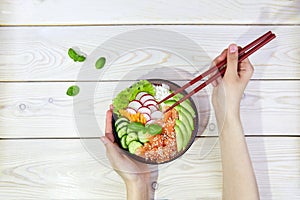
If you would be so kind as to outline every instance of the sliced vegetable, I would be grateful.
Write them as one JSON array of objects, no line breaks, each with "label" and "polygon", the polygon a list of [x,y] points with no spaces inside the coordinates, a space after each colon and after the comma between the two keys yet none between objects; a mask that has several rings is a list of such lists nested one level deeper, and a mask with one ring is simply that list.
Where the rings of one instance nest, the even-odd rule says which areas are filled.
[{"label": "sliced vegetable", "polygon": [[81,55],[78,54],[74,49],[70,48],[68,51],[68,53],[69,57],[75,61],[76,62],[82,62],[86,59],[85,56]]},{"label": "sliced vegetable", "polygon": [[147,120],[146,119],[141,113],[137,112],[136,114],[132,114],[125,110],[121,110],[119,111],[121,115],[127,118],[132,122],[138,122],[144,124],[145,124]]},{"label": "sliced vegetable", "polygon": [[145,143],[149,141],[149,135],[143,131],[139,131],[137,134],[138,136],[138,140],[143,143]]},{"label": "sliced vegetable", "polygon": [[149,94],[146,92],[141,92],[137,94],[135,98],[135,100],[140,100],[140,98],[145,94]]},{"label": "sliced vegetable", "polygon": [[177,150],[179,153],[183,148],[183,136],[181,131],[178,125],[175,125],[174,129],[175,129],[176,136]]},{"label": "sliced vegetable", "polygon": [[120,123],[116,126],[116,131],[118,132],[121,128],[126,127],[128,126],[129,122],[124,121]]},{"label": "sliced vegetable", "polygon": [[139,108],[138,111],[139,112],[142,114],[146,114],[151,115],[151,110],[147,107],[142,106],[142,107]]},{"label": "sliced vegetable", "polygon": [[125,109],[129,103],[135,99],[138,93],[143,92],[145,92],[153,96],[155,95],[155,90],[154,86],[148,81],[146,80],[142,80],[134,84],[129,88],[127,88],[119,93],[113,100],[114,112],[119,115],[120,114],[119,111]]},{"label": "sliced vegetable", "polygon": [[141,147],[143,146],[140,142],[136,141],[132,141],[128,146],[129,150],[130,153],[135,154],[136,150]]},{"label": "sliced vegetable", "polygon": [[126,144],[128,145],[133,141],[137,141],[138,140],[138,136],[137,133],[133,132],[132,132],[128,134],[126,138]]},{"label": "sliced vegetable", "polygon": [[127,126],[123,127],[118,131],[118,137],[121,138],[126,134],[127,134]]},{"label": "sliced vegetable", "polygon": [[76,96],[78,93],[79,95],[80,89],[78,86],[74,85],[72,86],[70,86],[67,91],[66,94],[69,96]]},{"label": "sliced vegetable", "polygon": [[99,69],[103,68],[106,62],[106,59],[104,57],[100,57],[96,62],[95,65],[96,69]]},{"label": "sliced vegetable", "polygon": [[116,128],[121,122],[128,122],[129,124],[129,120],[123,117],[122,117],[118,119],[117,119],[115,123]]},{"label": "sliced vegetable", "polygon": [[135,100],[131,101],[128,105],[128,107],[133,109],[137,111],[138,111],[138,109],[142,107],[142,103],[141,102],[137,100]]},{"label": "sliced vegetable", "polygon": [[148,94],[145,94],[138,100],[142,103],[144,103],[149,100],[154,100],[154,97],[152,95]]},{"label": "sliced vegetable", "polygon": [[126,149],[128,148],[128,144],[127,146],[126,141],[127,135],[124,135],[121,139],[121,146],[125,149]]}]

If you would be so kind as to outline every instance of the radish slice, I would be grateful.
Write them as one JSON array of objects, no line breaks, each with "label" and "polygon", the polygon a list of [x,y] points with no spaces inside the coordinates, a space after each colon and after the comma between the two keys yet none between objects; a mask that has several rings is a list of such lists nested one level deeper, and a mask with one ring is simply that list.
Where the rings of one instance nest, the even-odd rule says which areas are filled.
[{"label": "radish slice", "polygon": [[162,119],[163,115],[164,114],[160,111],[156,111],[151,114],[151,119]]},{"label": "radish slice", "polygon": [[140,102],[143,103],[149,100],[154,100],[154,97],[152,95],[148,94],[144,94],[140,99]]},{"label": "radish slice", "polygon": [[147,107],[141,107],[136,111],[139,112],[142,114],[146,114],[150,115],[151,114],[151,110]]},{"label": "radish slice", "polygon": [[153,104],[150,104],[146,106],[152,111],[150,112],[154,112],[158,110],[159,110],[157,106]]},{"label": "radish slice", "polygon": [[126,111],[131,114],[136,114],[137,113],[136,110],[135,110],[132,108],[128,107],[127,109],[126,107]]},{"label": "radish slice", "polygon": [[131,101],[128,105],[128,107],[134,109],[136,112],[141,106],[142,108],[142,103],[141,102],[137,100],[135,100]]},{"label": "radish slice", "polygon": [[150,115],[143,113],[142,115],[144,116],[147,122],[151,120],[151,119]]},{"label": "radish slice", "polygon": [[144,95],[149,93],[144,92],[140,92],[136,95],[135,99],[137,100],[141,100],[139,99]]},{"label": "radish slice", "polygon": [[151,99],[146,101],[142,104],[145,106],[152,105],[155,105],[158,109],[158,104],[155,100]]},{"label": "radish slice", "polygon": [[150,120],[145,123],[147,124],[152,124],[156,121],[154,120]]}]

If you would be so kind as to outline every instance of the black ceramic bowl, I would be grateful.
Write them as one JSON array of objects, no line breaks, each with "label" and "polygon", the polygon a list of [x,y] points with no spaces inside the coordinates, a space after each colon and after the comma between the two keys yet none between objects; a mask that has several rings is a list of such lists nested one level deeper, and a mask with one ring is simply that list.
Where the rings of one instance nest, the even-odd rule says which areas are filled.
[{"label": "black ceramic bowl", "polygon": [[[147,164],[160,164],[169,162],[174,160],[178,158],[184,154],[191,146],[194,141],[196,136],[198,132],[199,126],[198,124],[199,120],[199,113],[194,102],[192,98],[189,98],[192,107],[196,113],[196,115],[194,118],[194,129],[192,133],[192,135],[186,147],[168,160],[166,160],[162,162],[155,162],[150,160],[146,160],[145,158],[132,154],[128,151],[122,148],[120,140],[117,134],[115,126],[115,122],[118,118],[116,114],[113,114],[113,118],[112,123],[113,133],[115,140],[115,141],[119,146],[120,148],[124,150],[124,153],[136,160]],[[176,91],[180,86],[170,81],[159,79],[148,79],[148,81],[152,83],[154,85],[160,85],[165,84],[169,86],[171,91]],[[188,94],[186,93],[188,92],[185,91],[181,92],[184,95]]]}]

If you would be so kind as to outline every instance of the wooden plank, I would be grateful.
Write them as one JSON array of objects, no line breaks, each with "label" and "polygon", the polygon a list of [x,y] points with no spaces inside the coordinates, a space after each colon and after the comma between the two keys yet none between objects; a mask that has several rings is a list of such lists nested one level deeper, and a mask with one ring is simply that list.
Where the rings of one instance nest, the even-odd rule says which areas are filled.
[{"label": "wooden plank", "polygon": [[[125,199],[125,187],[120,177],[108,167],[93,159],[85,150],[79,140],[0,140],[1,165],[0,188],[0,195],[2,199],[54,199]],[[202,140],[216,140],[213,138],[201,138],[196,141],[188,152],[182,157],[174,162],[159,168],[158,188],[156,194],[156,199],[220,199],[222,190],[222,171],[219,144],[215,146],[205,158],[199,159],[199,151],[202,147]],[[300,137],[264,138],[254,138],[247,139],[260,191],[261,199],[294,199],[300,196],[300,174],[298,166],[300,165],[299,143]],[[102,143],[98,140],[100,147]]]},{"label": "wooden plank", "polygon": [[265,0],[261,1],[257,0],[246,3],[240,0],[232,0],[226,1],[219,0],[212,2],[208,0],[203,1],[191,0],[183,1],[177,0],[171,1],[147,1],[131,0],[126,2],[121,0],[103,1],[90,0],[83,3],[78,0],[73,0],[71,4],[69,1],[15,1],[3,0],[0,5],[1,9],[0,18],[0,24],[5,25],[30,25],[85,24],[181,24],[275,24],[299,24],[300,17],[299,14],[299,1],[277,1]]},{"label": "wooden plank", "polygon": [[[97,136],[101,135],[104,131],[103,127],[105,118],[104,114],[115,95],[124,88],[132,84],[132,82],[100,82],[96,83],[88,82],[83,82],[79,83],[81,91],[78,97],[74,99],[65,94],[68,87],[73,84],[72,82],[50,83],[0,83],[0,106],[1,110],[0,115],[0,137],[3,138],[60,137]],[[299,95],[300,81],[251,81],[247,88],[241,104],[242,120],[244,126],[245,134],[250,135],[299,135],[300,126],[299,103],[300,93]],[[216,124],[212,107],[210,107],[211,118],[207,119],[209,124],[203,135],[217,135]],[[209,103],[211,88],[207,88],[206,92],[208,96],[201,95],[194,99],[202,112],[205,108],[204,103]],[[83,121],[84,131],[76,131]],[[90,131],[94,124],[96,128],[95,132]],[[74,108],[79,108],[79,111],[74,113]],[[176,82],[181,85],[186,82]],[[97,120],[93,125],[92,121],[93,119]],[[94,93],[93,87],[96,88]]]},{"label": "wooden plank", "polygon": [[[0,81],[40,81],[49,80],[53,81],[80,80],[135,80],[143,76],[147,76],[147,71],[158,70],[153,76],[175,80],[190,79],[198,73],[207,69],[210,61],[233,41],[243,46],[269,30],[275,32],[278,37],[250,58],[255,68],[253,79],[300,79],[300,62],[298,57],[300,46],[300,26],[176,26],[107,26],[103,27],[95,26],[86,27],[0,27]],[[156,28],[182,34],[190,39],[193,44],[180,41],[174,41],[175,37],[161,38],[160,34],[153,34],[152,42],[160,44],[154,45],[150,40],[149,49],[143,48],[136,51],[129,47],[136,43],[136,38],[132,38],[112,39],[130,31],[146,29],[148,28]],[[89,56],[85,64],[73,62],[66,53],[69,47],[78,47]],[[93,70],[96,58],[107,55],[107,66],[101,71]],[[98,46],[101,52],[95,56],[90,56]],[[189,56],[189,62],[182,58],[183,54]],[[84,78],[78,75],[85,71]],[[180,71],[185,71],[184,76]],[[99,47],[105,43],[104,47]],[[189,63],[194,63],[194,67]],[[149,41],[145,39],[141,41]]]}]

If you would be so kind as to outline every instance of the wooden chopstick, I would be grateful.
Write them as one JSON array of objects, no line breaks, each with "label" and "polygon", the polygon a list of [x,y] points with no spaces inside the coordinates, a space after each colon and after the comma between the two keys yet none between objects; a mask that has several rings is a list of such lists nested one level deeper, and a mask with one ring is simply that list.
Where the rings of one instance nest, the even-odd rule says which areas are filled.
[{"label": "wooden chopstick", "polygon": [[[206,81],[192,91],[174,104],[165,111],[164,110],[164,114],[187,99],[191,97],[191,96],[199,91],[215,80],[219,77],[224,75],[226,70],[226,59],[221,62],[208,70],[180,88],[159,102],[158,101],[159,104],[163,102],[172,97],[178,93],[182,91],[188,87],[194,84],[198,81],[217,70],[220,72],[215,74]],[[268,43],[276,37],[277,36],[270,31],[265,34],[252,42],[243,48],[239,51],[239,62],[243,61],[245,59],[249,56]]]},{"label": "wooden chopstick", "polygon": [[[166,97],[159,102],[157,103],[159,104],[163,102],[177,94],[181,92],[190,86],[194,84],[208,75],[220,68],[226,64],[226,59],[219,63],[215,66],[209,69],[205,72],[201,74],[197,77],[192,80],[183,86]],[[254,46],[258,43],[264,40],[272,34],[272,33],[273,32],[269,31],[263,35],[249,44],[239,51],[239,56],[240,56],[245,53],[248,49]]]}]

